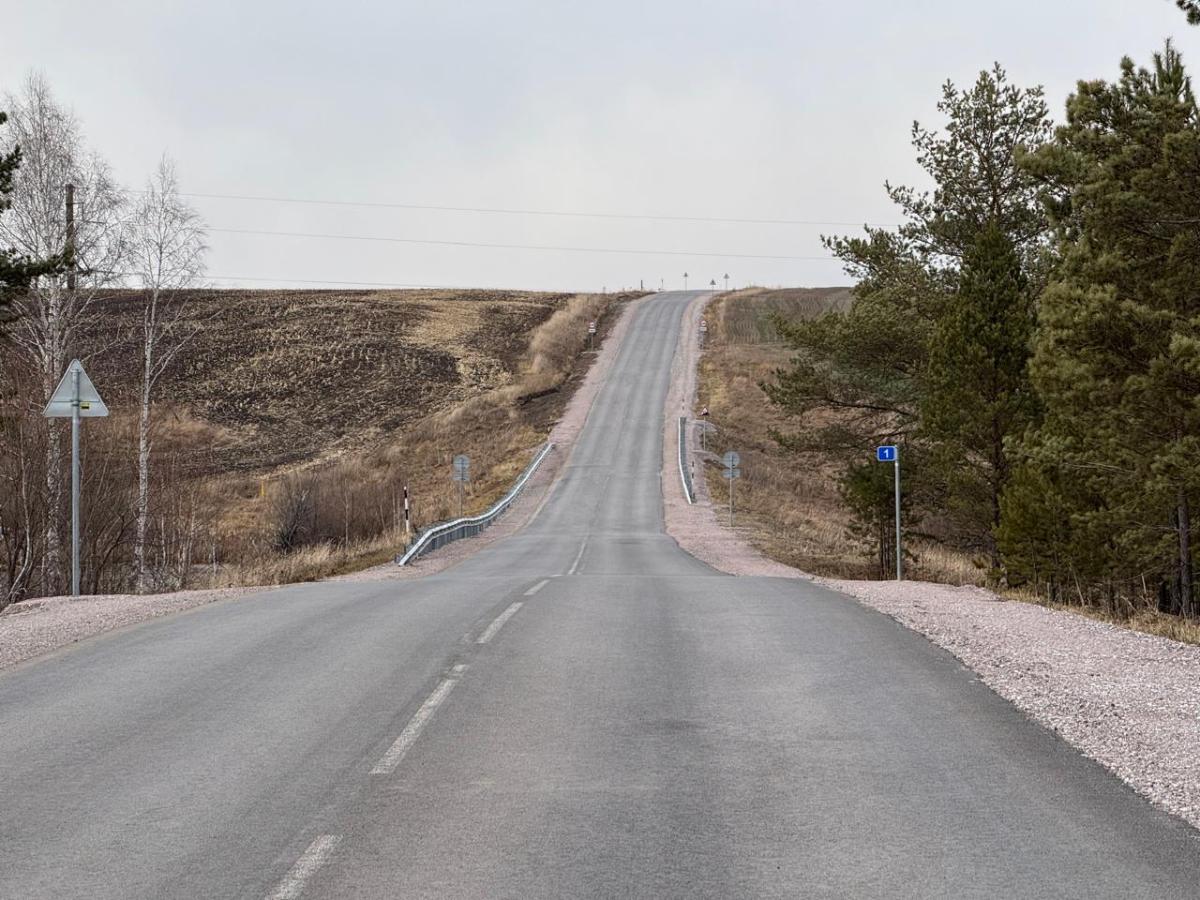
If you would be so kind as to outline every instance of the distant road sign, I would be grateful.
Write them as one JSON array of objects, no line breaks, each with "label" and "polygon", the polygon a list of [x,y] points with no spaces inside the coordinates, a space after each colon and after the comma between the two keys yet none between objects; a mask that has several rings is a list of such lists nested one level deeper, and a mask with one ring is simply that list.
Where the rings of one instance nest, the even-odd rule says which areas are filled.
[{"label": "distant road sign", "polygon": [[590,321],[588,327],[588,334],[597,334],[597,323],[594,321]]},{"label": "distant road sign", "polygon": [[469,481],[469,471],[470,461],[468,456],[464,455],[459,455],[454,457],[453,462],[453,480],[462,482]]},{"label": "distant road sign", "polygon": [[894,445],[885,445],[877,448],[877,460],[881,462],[895,462],[898,455],[898,448]]},{"label": "distant road sign", "polygon": [[723,477],[727,480],[732,480],[740,478],[742,473],[740,468],[734,467],[736,468],[727,468],[722,470]]},{"label": "distant road sign", "polygon": [[736,469],[740,464],[740,455],[734,451],[728,451],[723,458],[723,463],[726,469]]},{"label": "distant road sign", "polygon": [[[109,415],[109,411],[79,360],[72,360],[44,410],[44,417],[73,417],[77,398],[80,417],[104,417]],[[78,399],[75,395],[75,375],[78,371]]]}]

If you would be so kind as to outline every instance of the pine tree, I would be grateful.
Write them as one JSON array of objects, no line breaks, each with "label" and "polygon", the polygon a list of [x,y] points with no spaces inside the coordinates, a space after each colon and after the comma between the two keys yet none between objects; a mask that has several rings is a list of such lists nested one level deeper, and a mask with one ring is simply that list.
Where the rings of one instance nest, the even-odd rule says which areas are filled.
[{"label": "pine tree", "polygon": [[1117,83],[1083,82],[1068,103],[1068,124],[1059,130],[1054,143],[1027,160],[1028,170],[1045,180],[1059,238],[1063,264],[1041,298],[1031,375],[1045,409],[1045,422],[1028,440],[1024,452],[1049,480],[1069,485],[1071,540],[1061,550],[1092,596],[1114,605],[1148,579],[1159,578],[1180,611],[1195,612],[1191,517],[1200,488],[1200,405],[1200,141],[1200,113],[1180,55],[1169,43],[1146,70],[1125,59]]},{"label": "pine tree", "polygon": [[1177,7],[1185,12],[1189,23],[1195,25],[1200,24],[1200,0],[1175,0]]},{"label": "pine tree", "polygon": [[[858,533],[873,534],[882,510],[858,465],[880,441],[904,443],[907,499],[915,515],[951,504],[965,510],[992,503],[982,525],[973,526],[967,543],[989,549],[997,489],[980,495],[979,483],[1003,482],[1005,467],[990,431],[999,423],[1003,429],[1023,427],[1023,420],[1001,402],[1021,390],[999,382],[990,406],[972,406],[972,416],[993,412],[992,421],[948,423],[950,399],[929,402],[930,378],[944,362],[959,372],[970,362],[947,355],[935,365],[931,356],[951,338],[995,317],[999,333],[971,344],[973,350],[1005,357],[986,360],[985,371],[1009,373],[1012,345],[1028,322],[1030,296],[1041,282],[1047,223],[1039,198],[1040,182],[1017,162],[1023,148],[1037,148],[1050,138],[1050,122],[1041,90],[1012,86],[998,65],[962,91],[947,82],[939,106],[947,121],[940,132],[914,124],[911,137],[918,161],[935,186],[928,192],[887,185],[888,194],[904,213],[905,223],[897,230],[867,227],[865,236],[826,238],[825,243],[857,281],[852,309],[807,321],[776,321],[777,329],[796,353],[791,365],[762,387],[773,402],[797,418],[800,428],[778,438],[784,446],[800,451],[818,451],[844,461],[843,494],[864,526]],[[1010,313],[989,308],[964,312],[956,297],[964,259],[975,252],[982,232],[993,227],[1007,244],[1019,286],[1001,296],[972,298],[965,303],[1017,304]],[[922,416],[931,409],[943,412],[938,439],[954,434],[957,450],[987,432],[984,478],[976,476],[961,484],[944,476],[958,471],[949,447],[940,457],[922,436]],[[951,387],[943,378],[938,389],[947,394]]]},{"label": "pine tree", "polygon": [[982,229],[964,259],[957,290],[949,297],[933,332],[921,408],[920,438],[927,442],[946,487],[946,504],[968,546],[985,551],[998,566],[994,533],[1000,521],[1000,500],[1011,470],[1007,439],[1020,435],[1033,420],[1036,404],[1027,371],[1035,314],[1028,283],[1013,241],[993,222]]}]

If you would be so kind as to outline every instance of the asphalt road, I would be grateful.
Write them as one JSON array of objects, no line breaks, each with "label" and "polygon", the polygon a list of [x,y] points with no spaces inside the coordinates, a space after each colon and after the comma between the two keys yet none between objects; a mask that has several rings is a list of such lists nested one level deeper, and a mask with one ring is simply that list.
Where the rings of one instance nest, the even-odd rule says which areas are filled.
[{"label": "asphalt road", "polygon": [[801,582],[723,576],[682,552],[663,532],[660,478],[662,408],[680,317],[691,294],[661,294],[642,307],[558,486],[529,527],[440,575],[413,582],[302,585],[137,626],[0,674],[0,898],[178,898],[274,897],[501,898],[637,897],[1193,898],[1200,894],[1200,853],[1192,830],[1159,812],[989,691],[944,651],[848,599]]}]

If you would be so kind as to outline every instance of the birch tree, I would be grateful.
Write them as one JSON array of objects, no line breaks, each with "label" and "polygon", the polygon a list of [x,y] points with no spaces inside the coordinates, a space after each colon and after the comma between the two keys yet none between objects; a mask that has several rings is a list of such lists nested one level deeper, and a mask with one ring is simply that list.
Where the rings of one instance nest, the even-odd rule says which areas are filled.
[{"label": "birch tree", "polygon": [[156,384],[196,330],[183,316],[185,301],[183,290],[196,285],[204,270],[205,231],[199,216],[180,196],[174,165],[164,156],[135,206],[130,223],[128,245],[131,274],[139,280],[144,300],[140,325],[141,376],[138,427],[136,519],[134,550],[134,583],[139,593],[151,588],[147,560],[147,537],[150,514],[150,491],[153,442],[152,409]]},{"label": "birch tree", "polygon": [[[0,242],[21,257],[43,260],[65,255],[69,263],[65,271],[41,274],[11,300],[15,319],[8,334],[17,350],[26,355],[40,376],[43,403],[48,399],[72,354],[80,355],[98,291],[114,281],[121,267],[123,198],[104,161],[86,148],[78,120],[57,102],[43,76],[31,74],[18,94],[5,97],[11,130],[6,148],[20,147],[20,164],[9,195],[10,207],[0,219]],[[60,424],[48,419],[46,450],[46,509],[44,583],[48,593],[61,593],[64,583],[62,536],[63,500],[63,432]],[[64,199],[67,185],[74,187],[74,230],[68,230]]]}]

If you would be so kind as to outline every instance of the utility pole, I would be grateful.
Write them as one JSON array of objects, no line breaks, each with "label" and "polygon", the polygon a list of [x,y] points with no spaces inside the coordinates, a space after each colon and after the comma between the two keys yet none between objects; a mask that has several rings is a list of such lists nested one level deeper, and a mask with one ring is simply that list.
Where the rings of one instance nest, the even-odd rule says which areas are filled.
[{"label": "utility pole", "polygon": [[65,187],[65,204],[66,238],[65,252],[68,258],[67,283],[67,290],[73,292],[76,288],[76,266],[75,262],[76,240],[76,230],[74,210],[74,195],[75,185],[68,183]]}]

